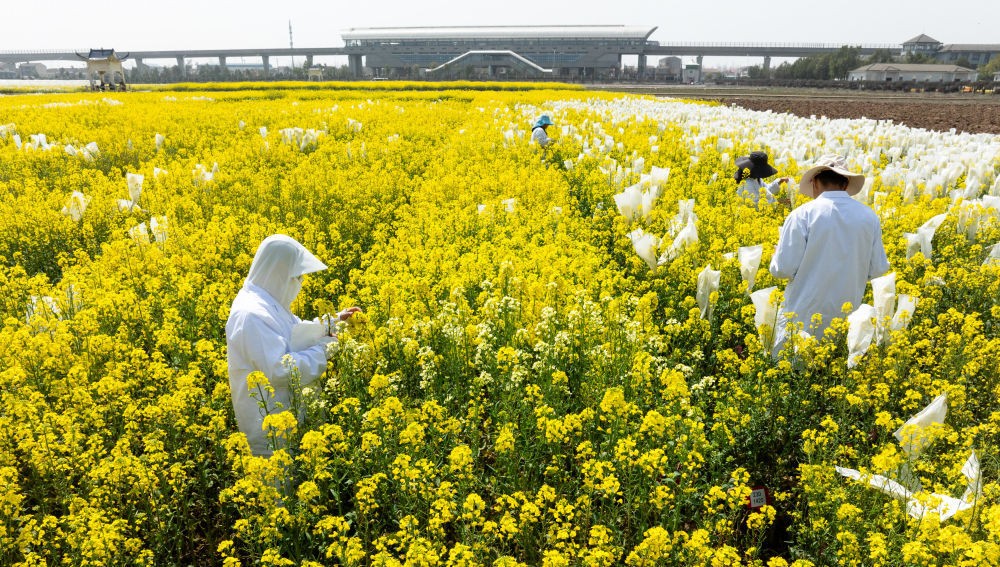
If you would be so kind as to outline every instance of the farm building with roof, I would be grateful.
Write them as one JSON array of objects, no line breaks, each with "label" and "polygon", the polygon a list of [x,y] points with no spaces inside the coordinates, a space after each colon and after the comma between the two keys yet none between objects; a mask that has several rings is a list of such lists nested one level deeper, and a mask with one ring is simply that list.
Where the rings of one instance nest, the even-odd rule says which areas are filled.
[{"label": "farm building with roof", "polygon": [[937,83],[966,82],[975,81],[978,75],[976,70],[966,68],[954,65],[936,64],[875,63],[860,67],[849,72],[849,81],[895,82],[928,82]]}]

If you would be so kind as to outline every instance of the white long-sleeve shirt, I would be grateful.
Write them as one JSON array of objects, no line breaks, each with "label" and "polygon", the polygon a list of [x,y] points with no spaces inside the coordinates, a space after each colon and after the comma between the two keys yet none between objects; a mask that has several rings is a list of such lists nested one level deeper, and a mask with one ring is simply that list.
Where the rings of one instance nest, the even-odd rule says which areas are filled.
[{"label": "white long-sleeve shirt", "polygon": [[[234,299],[226,327],[229,378],[234,411],[239,429],[247,436],[253,455],[270,456],[272,452],[268,445],[268,439],[262,428],[265,412],[258,404],[259,399],[266,401],[266,414],[290,410],[289,369],[281,362],[286,354],[291,356],[300,373],[300,382],[304,386],[319,378],[327,368],[326,344],[319,344],[298,352],[290,352],[289,344],[293,326],[302,321],[278,302],[263,288],[246,283]],[[267,377],[274,390],[274,397],[258,390],[251,391],[246,378],[252,371],[260,371]],[[256,394],[258,399],[254,399],[251,394]]]},{"label": "white long-sleeve shirt", "polygon": [[780,184],[781,178],[777,179],[769,184],[765,184],[761,179],[753,178],[748,178],[738,187],[737,192],[739,196],[747,199],[751,199],[755,204],[759,201],[761,189],[766,189],[765,195],[769,203],[773,203],[776,195],[780,193]]},{"label": "white long-sleeve shirt", "polygon": [[[775,278],[789,279],[784,295],[785,303],[776,333],[778,349],[783,341],[784,321],[804,322],[804,329],[819,338],[834,318],[843,317],[842,304],[849,302],[856,308],[861,305],[868,281],[885,273],[890,267],[883,247],[879,218],[869,207],[851,198],[846,191],[826,191],[810,202],[792,211],[781,229],[778,243],[770,264],[770,272]],[[820,328],[810,329],[811,316],[818,313],[823,316]],[[794,318],[786,316],[789,312],[794,313]]]},{"label": "white long-sleeve shirt", "polygon": [[546,147],[551,141],[546,132],[544,128],[540,127],[535,127],[532,131],[531,139],[541,147]]}]

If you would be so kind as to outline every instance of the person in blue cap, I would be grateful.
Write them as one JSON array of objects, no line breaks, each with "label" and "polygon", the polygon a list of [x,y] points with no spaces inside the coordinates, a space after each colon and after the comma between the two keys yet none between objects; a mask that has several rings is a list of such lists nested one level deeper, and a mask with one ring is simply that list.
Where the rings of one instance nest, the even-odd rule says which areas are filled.
[{"label": "person in blue cap", "polygon": [[533,142],[544,148],[551,144],[554,140],[547,135],[547,128],[554,124],[548,115],[542,115],[533,126],[531,138]]}]

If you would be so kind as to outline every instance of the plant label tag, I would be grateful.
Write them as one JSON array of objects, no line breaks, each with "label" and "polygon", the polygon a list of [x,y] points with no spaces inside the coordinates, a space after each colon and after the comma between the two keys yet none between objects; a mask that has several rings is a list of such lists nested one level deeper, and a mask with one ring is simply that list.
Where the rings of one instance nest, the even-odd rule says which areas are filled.
[{"label": "plant label tag", "polygon": [[769,495],[767,489],[764,487],[755,487],[751,492],[749,499],[749,509],[758,509],[769,503]]}]

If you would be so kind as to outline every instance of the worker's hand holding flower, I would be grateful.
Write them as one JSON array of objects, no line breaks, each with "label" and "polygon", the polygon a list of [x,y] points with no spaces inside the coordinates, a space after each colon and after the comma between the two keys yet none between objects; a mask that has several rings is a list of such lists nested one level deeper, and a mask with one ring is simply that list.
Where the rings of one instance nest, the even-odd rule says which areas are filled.
[{"label": "worker's hand holding flower", "polygon": [[360,307],[355,306],[341,311],[337,313],[337,321],[346,321],[351,318],[354,314],[363,312]]}]

